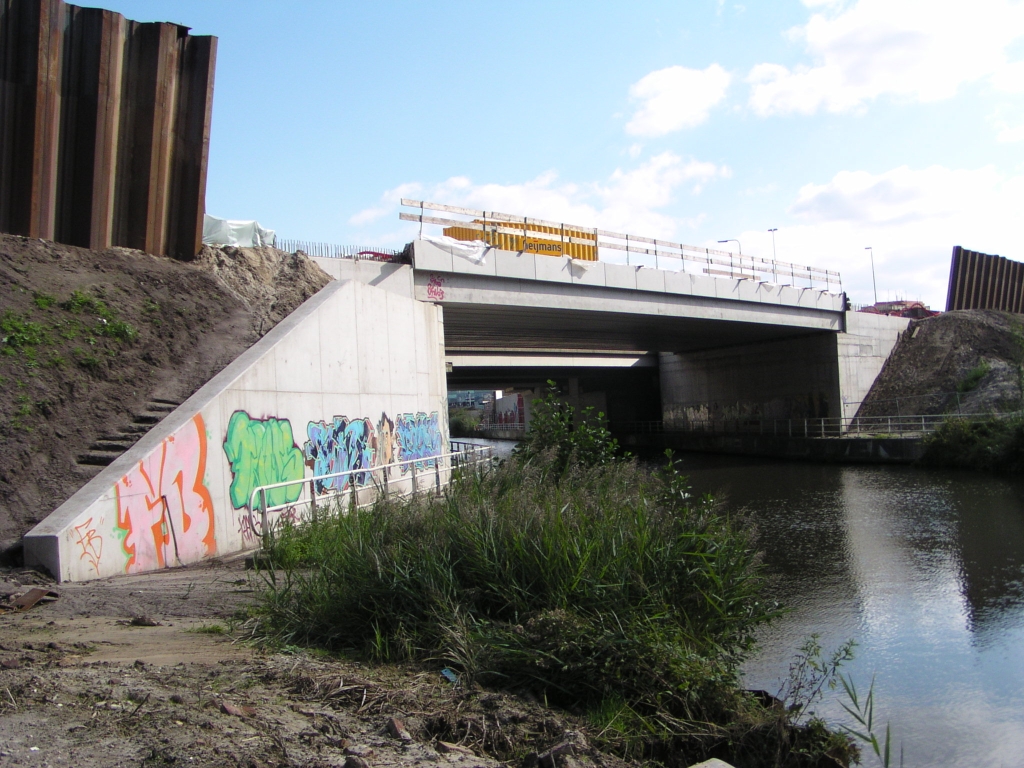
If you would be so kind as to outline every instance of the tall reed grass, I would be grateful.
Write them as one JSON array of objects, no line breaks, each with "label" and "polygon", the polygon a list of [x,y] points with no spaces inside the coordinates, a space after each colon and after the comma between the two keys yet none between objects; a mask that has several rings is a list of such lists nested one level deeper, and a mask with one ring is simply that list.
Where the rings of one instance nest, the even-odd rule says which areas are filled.
[{"label": "tall reed grass", "polygon": [[266,570],[266,588],[261,592],[265,626],[284,641],[357,651],[377,660],[436,659],[483,683],[529,688],[563,706],[591,709],[613,699],[660,730],[677,733],[685,723],[720,721],[736,704],[737,668],[751,645],[753,629],[772,616],[775,607],[762,602],[755,555],[746,534],[723,516],[709,497],[691,497],[673,467],[659,474],[628,460],[555,472],[555,456],[510,461],[490,473],[461,475],[441,497],[383,500],[371,507],[325,515],[304,526],[284,530],[270,553],[277,570]]},{"label": "tall reed grass", "polygon": [[366,509],[334,509],[301,526],[285,529],[272,545],[260,595],[261,626],[280,641],[354,652],[376,661],[418,661],[456,669],[463,681],[530,693],[537,699],[587,715],[602,743],[620,753],[678,763],[682,757],[730,757],[737,766],[817,765],[827,754],[849,756],[849,739],[829,732],[819,720],[798,726],[784,710],[765,706],[742,689],[739,668],[753,646],[753,631],[780,611],[762,598],[762,577],[747,525],[729,518],[710,496],[694,496],[673,463],[659,470],[614,455],[614,444],[600,425],[574,422],[570,409],[540,406],[539,424],[550,426],[497,468],[458,475],[440,496],[381,499]]}]

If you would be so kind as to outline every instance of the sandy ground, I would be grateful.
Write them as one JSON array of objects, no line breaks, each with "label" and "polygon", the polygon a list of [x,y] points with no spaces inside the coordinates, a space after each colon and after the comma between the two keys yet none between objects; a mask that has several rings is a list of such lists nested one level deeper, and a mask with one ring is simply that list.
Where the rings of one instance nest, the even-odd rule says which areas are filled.
[{"label": "sandy ground", "polygon": [[490,767],[520,762],[524,755],[562,744],[559,766],[625,766],[620,760],[589,750],[570,721],[535,703],[502,694],[463,690],[440,675],[440,669],[372,668],[295,649],[269,652],[246,640],[251,633],[233,618],[254,597],[250,574],[239,560],[76,584],[54,585],[33,571],[6,571],[0,594],[22,594],[34,584],[53,586],[61,597],[27,611],[0,615],[0,766],[260,766],[346,766],[350,768],[441,765]]}]

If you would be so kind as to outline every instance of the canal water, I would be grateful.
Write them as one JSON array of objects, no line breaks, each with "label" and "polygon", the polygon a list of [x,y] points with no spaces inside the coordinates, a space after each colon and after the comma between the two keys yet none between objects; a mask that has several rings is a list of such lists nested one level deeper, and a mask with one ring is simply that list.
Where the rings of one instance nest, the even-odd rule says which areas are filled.
[{"label": "canal water", "polygon": [[[852,638],[857,641],[856,659],[843,668],[864,692],[875,678],[876,721],[891,723],[897,758],[902,743],[906,766],[996,768],[1024,766],[1024,480],[978,474],[896,467],[810,465],[685,454],[680,457],[696,491],[719,494],[730,510],[742,510],[752,523],[772,581],[771,593],[791,611],[760,633],[760,652],[744,667],[747,687],[777,691],[797,647],[814,632],[827,651]],[[816,709],[830,722],[851,722],[839,706],[844,697],[833,692]],[[864,765],[877,764],[873,756],[865,756]]]}]

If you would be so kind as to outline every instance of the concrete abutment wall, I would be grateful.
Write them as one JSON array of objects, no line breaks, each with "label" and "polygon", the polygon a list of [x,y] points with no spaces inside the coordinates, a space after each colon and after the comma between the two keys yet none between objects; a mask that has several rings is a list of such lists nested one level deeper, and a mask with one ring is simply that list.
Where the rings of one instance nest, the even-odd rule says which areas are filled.
[{"label": "concrete abutment wall", "polygon": [[[252,490],[261,485],[412,459],[424,459],[447,451],[448,441],[442,314],[439,308],[353,281],[334,282],[325,287],[220,373],[35,528],[24,539],[26,564],[43,566],[61,581],[76,581],[163,568],[244,550],[257,545],[261,533],[246,510]],[[294,503],[303,487],[298,484],[270,499],[270,504]]]},{"label": "concrete abutment wall", "polygon": [[689,421],[715,419],[791,419],[853,417],[910,320],[903,318],[847,312],[844,332],[836,333],[817,333],[793,338],[691,353],[660,353],[660,366],[663,420],[667,428],[685,426]]}]

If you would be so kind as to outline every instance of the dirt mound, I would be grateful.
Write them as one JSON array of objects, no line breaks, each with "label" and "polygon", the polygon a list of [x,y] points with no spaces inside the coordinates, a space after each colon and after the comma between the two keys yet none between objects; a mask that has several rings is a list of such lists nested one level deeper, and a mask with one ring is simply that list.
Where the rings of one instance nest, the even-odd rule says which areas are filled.
[{"label": "dirt mound", "polygon": [[1022,408],[1022,366],[1024,362],[1024,317],[993,310],[960,310],[913,322],[902,336],[873,386],[858,415],[865,416],[1005,412]]},{"label": "dirt mound", "polygon": [[[113,444],[131,430],[137,413],[172,410],[330,279],[311,260],[271,249],[210,251],[192,265],[119,247],[100,252],[16,236],[0,235],[0,549],[5,549],[103,468],[80,464],[78,459],[97,443]],[[131,441],[145,431],[137,428]]]},{"label": "dirt mound", "polygon": [[250,308],[254,332],[262,335],[290,313],[307,298],[325,286],[331,279],[318,265],[303,254],[283,252],[271,247],[251,248],[240,248],[229,246],[218,248],[204,246],[194,264],[217,276],[231,291],[234,295]]}]

